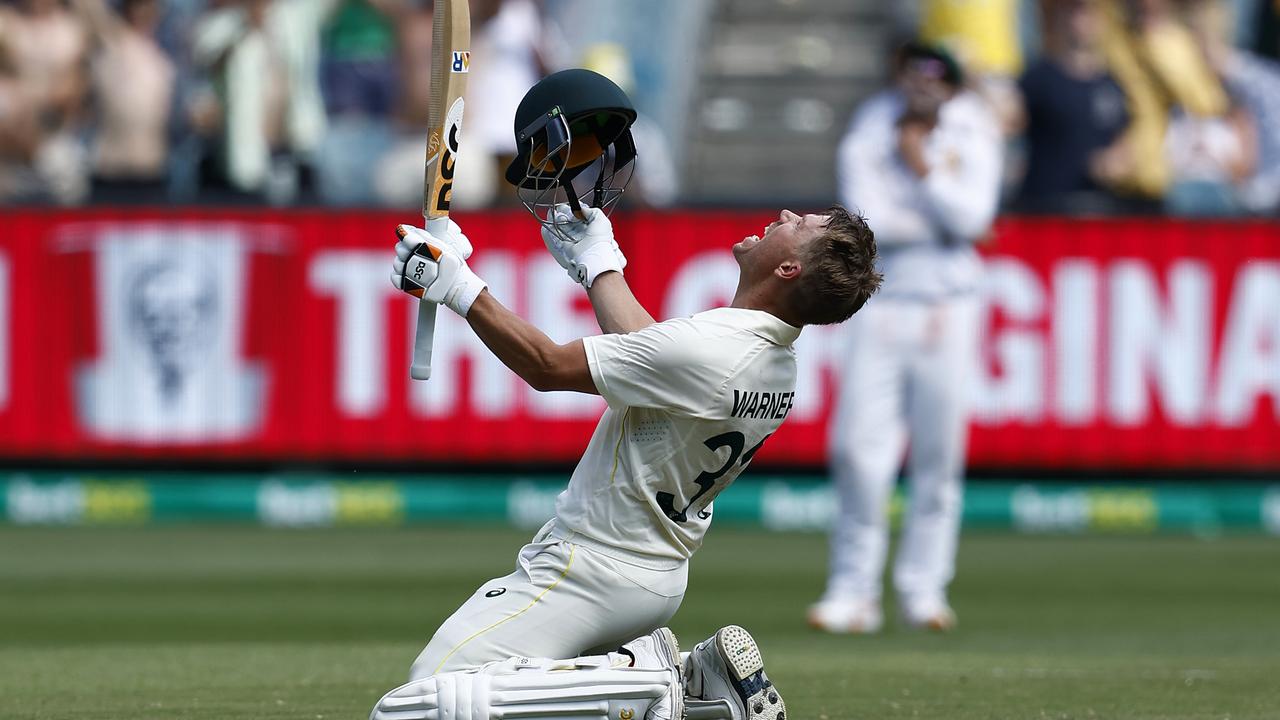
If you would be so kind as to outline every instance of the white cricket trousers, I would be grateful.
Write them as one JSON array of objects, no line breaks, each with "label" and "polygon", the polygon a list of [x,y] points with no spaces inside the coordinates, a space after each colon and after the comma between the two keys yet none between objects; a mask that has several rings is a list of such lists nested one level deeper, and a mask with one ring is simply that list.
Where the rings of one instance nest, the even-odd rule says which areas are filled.
[{"label": "white cricket trousers", "polygon": [[837,409],[830,431],[831,465],[838,493],[839,511],[831,537],[830,575],[824,601],[879,601],[888,545],[888,507],[908,440],[907,475],[910,495],[894,569],[894,585],[908,612],[944,601],[946,588],[953,576],[961,510],[969,392],[976,354],[980,303],[976,297],[960,297],[932,303],[874,298],[848,322]]},{"label": "white cricket trousers", "polygon": [[559,659],[601,654],[665,625],[679,608],[687,585],[687,561],[671,567],[644,566],[608,556],[574,540],[572,533],[556,531],[553,520],[520,550],[514,573],[485,582],[438,630],[411,667],[410,682],[440,673],[469,669],[514,657],[555,658]]}]

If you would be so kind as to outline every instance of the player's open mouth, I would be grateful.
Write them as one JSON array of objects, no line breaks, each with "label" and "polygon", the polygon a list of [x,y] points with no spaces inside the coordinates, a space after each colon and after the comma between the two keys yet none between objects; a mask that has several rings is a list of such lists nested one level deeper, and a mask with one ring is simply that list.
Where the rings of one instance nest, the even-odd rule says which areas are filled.
[{"label": "player's open mouth", "polygon": [[743,250],[749,250],[761,241],[761,236],[753,235],[745,238],[739,243],[739,247]]}]

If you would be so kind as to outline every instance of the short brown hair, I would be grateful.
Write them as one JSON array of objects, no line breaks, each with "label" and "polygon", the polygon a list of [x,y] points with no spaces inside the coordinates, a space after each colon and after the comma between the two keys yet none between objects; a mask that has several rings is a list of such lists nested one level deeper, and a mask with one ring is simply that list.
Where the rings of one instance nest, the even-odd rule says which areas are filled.
[{"label": "short brown hair", "polygon": [[822,234],[813,240],[801,261],[802,272],[790,293],[789,304],[793,315],[805,324],[831,324],[845,321],[861,308],[880,286],[883,277],[876,269],[876,247],[873,233],[863,217],[850,212],[840,205],[834,205],[825,212],[829,219]]}]

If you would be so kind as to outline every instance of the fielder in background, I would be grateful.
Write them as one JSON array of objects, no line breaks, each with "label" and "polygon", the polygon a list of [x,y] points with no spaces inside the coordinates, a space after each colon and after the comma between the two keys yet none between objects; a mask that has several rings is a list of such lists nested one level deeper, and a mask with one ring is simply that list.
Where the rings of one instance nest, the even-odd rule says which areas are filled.
[{"label": "fielder in background", "polygon": [[961,510],[969,386],[978,333],[980,262],[972,244],[988,233],[997,209],[1001,162],[999,124],[978,96],[964,89],[961,71],[954,59],[939,49],[911,42],[895,56],[895,85],[870,99],[859,109],[839,149],[838,168],[842,201],[876,221],[880,269],[887,281],[876,299],[846,327],[847,350],[835,418],[830,427],[831,466],[838,492],[839,510],[831,538],[830,578],[823,598],[809,610],[808,620],[814,628],[837,633],[874,633],[882,627],[881,586],[888,546],[888,516],[893,487],[909,440],[908,473],[911,494],[893,574],[903,620],[910,626],[949,630],[957,620],[945,593],[953,576]]},{"label": "fielder in background", "polygon": [[760,651],[751,635],[737,625],[722,628],[683,657],[667,624],[685,596],[689,557],[699,548],[712,519],[712,500],[739,475],[788,413],[796,386],[794,343],[804,325],[842,322],[860,308],[879,285],[874,239],[865,222],[837,207],[824,214],[797,215],[784,210],[764,231],[732,246],[741,274],[732,305],[659,323],[638,303],[622,275],[626,264],[606,212],[620,195],[635,150],[628,130],[636,115],[624,93],[608,79],[586,70],[568,70],[541,80],[520,102],[515,125],[520,152],[506,174],[542,227],[542,239],[555,259],[587,293],[603,333],[561,345],[501,305],[465,263],[471,244],[455,224],[444,238],[401,225],[393,284],[455,311],[502,362],[538,391],[572,391],[602,395],[608,405],[549,522],[517,556],[515,572],[486,582],[440,627],[412,666],[409,683],[383,696],[371,715],[378,720],[478,720],[522,717],[621,720],[785,720],[784,703],[764,672]]}]

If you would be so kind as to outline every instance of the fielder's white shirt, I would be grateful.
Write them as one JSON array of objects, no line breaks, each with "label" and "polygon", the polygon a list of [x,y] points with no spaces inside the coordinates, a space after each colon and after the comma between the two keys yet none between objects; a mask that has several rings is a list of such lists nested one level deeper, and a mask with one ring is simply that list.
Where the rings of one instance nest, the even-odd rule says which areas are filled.
[{"label": "fielder's white shirt", "polygon": [[801,330],[763,311],[721,307],[686,318],[668,320],[629,334],[608,334],[583,339],[594,384],[609,404],[565,491],[558,497],[553,534],[589,546],[602,553],[657,568],[678,566],[699,547],[712,518],[712,500],[744,470],[758,448],[777,429],[790,410],[795,395],[796,365],[793,345]]},{"label": "fielder's white shirt", "polygon": [[932,301],[977,291],[982,265],[971,244],[989,231],[998,209],[1003,150],[998,122],[980,97],[966,90],[941,106],[937,125],[925,140],[924,152],[931,171],[924,179],[917,176],[899,157],[898,122],[905,110],[903,96],[895,89],[875,94],[858,109],[837,152],[837,169],[841,200],[848,207],[862,213],[875,232],[879,268],[885,278],[876,298]]}]

